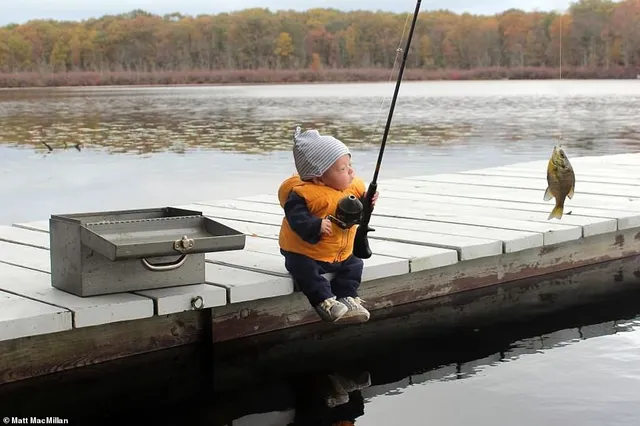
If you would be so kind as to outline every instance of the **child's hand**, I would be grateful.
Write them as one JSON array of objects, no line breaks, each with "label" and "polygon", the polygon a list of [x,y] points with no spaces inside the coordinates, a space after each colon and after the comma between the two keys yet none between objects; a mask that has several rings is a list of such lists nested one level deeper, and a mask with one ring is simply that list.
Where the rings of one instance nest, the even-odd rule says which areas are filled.
[{"label": "child's hand", "polygon": [[321,225],[321,234],[330,235],[328,236],[332,235],[332,225],[330,220],[328,219],[323,219]]},{"label": "child's hand", "polygon": [[378,191],[377,190],[372,198],[372,207],[376,205],[375,204],[377,200],[379,195]]}]

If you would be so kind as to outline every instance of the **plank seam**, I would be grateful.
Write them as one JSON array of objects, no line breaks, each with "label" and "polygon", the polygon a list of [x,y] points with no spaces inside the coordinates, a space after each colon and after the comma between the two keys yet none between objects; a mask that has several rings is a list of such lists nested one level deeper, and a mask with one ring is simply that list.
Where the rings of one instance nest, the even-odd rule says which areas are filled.
[{"label": "plank seam", "polygon": [[0,241],[14,244],[19,245],[36,248],[39,249],[50,250],[46,247],[42,247],[44,246],[24,242],[20,241],[11,240],[1,237],[0,236]]},{"label": "plank seam", "polygon": [[9,226],[11,226],[16,228],[23,229],[31,231],[44,233],[48,234],[49,232],[44,230],[18,224],[13,224]]},{"label": "plank seam", "polygon": [[0,259],[0,263],[8,264],[9,265],[18,267],[43,273],[50,274],[50,272],[49,271],[41,270],[36,268],[23,265],[3,260]]},{"label": "plank seam", "polygon": [[[205,282],[205,284],[213,286],[225,290],[226,304],[226,305],[230,305],[232,304],[230,300],[231,296],[231,289],[223,285],[209,282]],[[209,262],[212,263],[214,262]]]},{"label": "plank seam", "polygon": [[[255,200],[241,199],[243,198],[239,199],[235,199],[235,200],[240,201],[245,201],[256,202],[269,205],[280,205],[274,201],[272,203],[271,201]],[[206,204],[204,204],[200,203],[200,204],[204,205],[208,205]],[[196,204],[198,204],[197,202]]]},{"label": "plank seam", "polygon": [[[462,249],[457,247],[447,245],[438,243],[427,243],[429,244],[418,242],[413,242],[413,241],[409,244],[420,246],[432,247],[451,250],[456,252],[458,256],[458,261],[462,262],[461,258],[462,254],[461,253]],[[370,236],[370,238],[380,240],[387,241],[402,243],[408,243],[406,240],[396,239],[392,237],[383,237],[377,236],[374,238],[374,236]],[[401,259],[406,259],[405,257]]]},{"label": "plank seam", "polygon": [[292,277],[288,274],[284,274],[272,271],[267,271],[262,269],[239,265],[222,261],[217,261],[207,259],[206,262],[212,263],[237,269],[241,269],[249,271],[254,272],[280,277],[288,278]]},{"label": "plank seam", "polygon": [[71,313],[72,315],[72,325],[75,329],[75,313],[73,309],[63,306],[50,302],[46,302],[35,298],[32,296],[21,294],[11,290],[4,289],[0,289],[0,292],[3,292],[17,296],[37,302],[47,305],[59,308]]}]

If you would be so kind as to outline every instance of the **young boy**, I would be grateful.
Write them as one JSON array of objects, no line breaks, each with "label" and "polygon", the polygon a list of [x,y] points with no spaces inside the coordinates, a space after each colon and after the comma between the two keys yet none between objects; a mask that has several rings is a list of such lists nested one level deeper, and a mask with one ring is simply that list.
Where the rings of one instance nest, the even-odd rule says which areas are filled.
[{"label": "young boy", "polygon": [[[365,195],[364,182],[355,176],[350,163],[351,157],[349,149],[340,141],[332,136],[322,135],[316,130],[309,130],[302,133],[297,126],[294,136],[293,157],[298,174],[286,179],[281,185],[278,192],[279,201],[285,212],[279,236],[280,249],[285,258],[285,266],[320,317],[327,322],[366,322],[371,315],[363,306],[358,294],[363,268],[363,261],[352,254],[356,225],[344,230],[327,219],[327,215],[334,215],[339,201],[350,194],[360,199]],[[324,275],[332,272],[334,276],[330,283]],[[377,192],[372,201],[377,200]]]}]

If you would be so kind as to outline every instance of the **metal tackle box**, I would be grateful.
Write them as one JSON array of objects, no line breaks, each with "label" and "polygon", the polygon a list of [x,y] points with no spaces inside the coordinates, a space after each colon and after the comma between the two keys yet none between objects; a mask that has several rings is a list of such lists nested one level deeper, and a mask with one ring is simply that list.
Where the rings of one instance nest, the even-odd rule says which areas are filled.
[{"label": "metal tackle box", "polygon": [[79,296],[87,296],[152,289],[201,283],[205,282],[205,253],[212,252],[243,249],[245,244],[244,234],[202,215],[202,212],[169,207],[157,208],[57,215],[50,216],[50,249],[52,286]]}]

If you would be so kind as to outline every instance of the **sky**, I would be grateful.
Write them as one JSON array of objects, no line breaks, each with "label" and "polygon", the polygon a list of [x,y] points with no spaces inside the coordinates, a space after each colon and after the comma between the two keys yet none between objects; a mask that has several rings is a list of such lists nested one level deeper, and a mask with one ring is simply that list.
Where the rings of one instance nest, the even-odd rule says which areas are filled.
[{"label": "sky", "polygon": [[[264,7],[274,10],[286,9],[303,10],[311,8],[337,8],[343,10],[361,9],[397,12],[414,11],[416,0],[239,0],[227,1],[223,2],[215,0],[98,0],[91,1],[80,0],[0,0],[0,26],[12,23],[23,23],[32,19],[80,20],[109,14],[117,14],[139,9],[160,15],[175,12],[179,12],[186,15],[209,14],[239,10],[254,7]],[[474,0],[422,0],[421,10],[448,9],[456,13],[491,14],[513,8],[528,10],[564,10],[570,5],[570,0],[499,0],[479,2]]]}]

